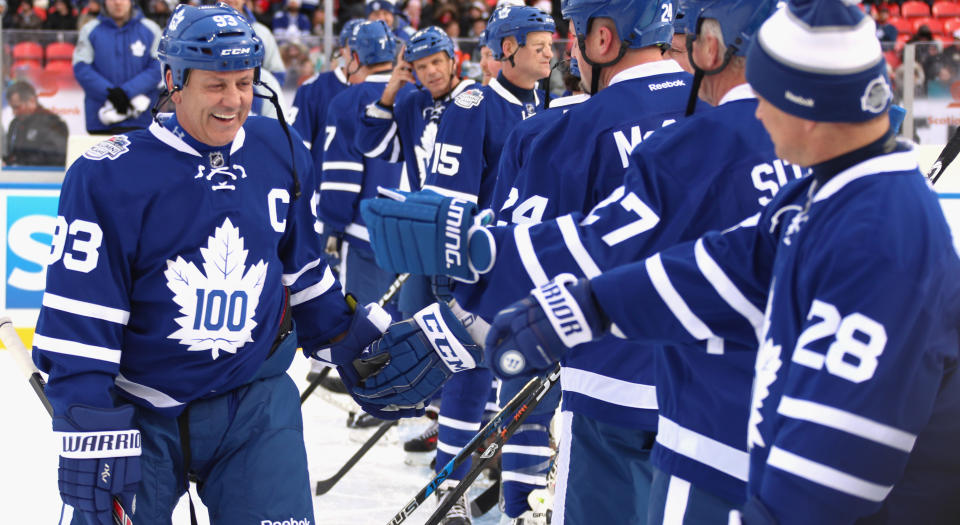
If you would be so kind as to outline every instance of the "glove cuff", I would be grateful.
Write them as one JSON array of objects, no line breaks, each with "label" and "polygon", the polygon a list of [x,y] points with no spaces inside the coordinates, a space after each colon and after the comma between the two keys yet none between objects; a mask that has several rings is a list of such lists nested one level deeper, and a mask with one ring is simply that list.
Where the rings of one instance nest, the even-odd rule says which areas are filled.
[{"label": "glove cuff", "polygon": [[598,339],[604,333],[602,317],[593,298],[588,279],[579,280],[570,273],[559,274],[553,281],[532,290],[532,296],[536,299],[557,335],[566,347],[571,348],[577,345]]},{"label": "glove cuff", "polygon": [[53,418],[53,429],[61,444],[60,455],[65,458],[83,459],[94,458],[139,456],[141,452],[141,440],[140,431],[132,428],[134,410],[133,406],[127,405],[117,408],[101,408],[75,404],[70,406],[64,415],[59,415]]},{"label": "glove cuff", "polygon": [[447,368],[452,372],[457,372],[474,368],[481,356],[480,346],[473,344],[471,336],[446,304],[434,303],[414,314],[413,318]]}]

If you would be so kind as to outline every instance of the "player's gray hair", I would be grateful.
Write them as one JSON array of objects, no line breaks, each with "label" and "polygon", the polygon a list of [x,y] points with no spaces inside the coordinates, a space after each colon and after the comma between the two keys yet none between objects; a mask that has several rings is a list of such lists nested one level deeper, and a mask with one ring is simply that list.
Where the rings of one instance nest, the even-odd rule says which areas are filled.
[{"label": "player's gray hair", "polygon": [[[702,23],[700,29],[701,36],[708,36],[715,38],[718,44],[718,53],[721,57],[726,53],[727,47],[725,44],[721,26],[718,20],[711,18],[705,18]],[[744,69],[746,61],[744,56],[733,56],[730,61],[728,67]]]}]

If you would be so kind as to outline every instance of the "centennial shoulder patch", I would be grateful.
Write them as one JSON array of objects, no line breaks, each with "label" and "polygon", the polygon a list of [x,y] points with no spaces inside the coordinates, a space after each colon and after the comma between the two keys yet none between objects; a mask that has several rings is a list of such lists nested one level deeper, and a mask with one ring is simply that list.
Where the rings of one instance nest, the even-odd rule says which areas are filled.
[{"label": "centennial shoulder patch", "polygon": [[130,142],[126,135],[115,135],[106,140],[99,143],[93,146],[83,153],[83,157],[92,160],[101,160],[108,158],[115,161],[119,156],[129,151]]},{"label": "centennial shoulder patch", "polygon": [[467,109],[478,106],[483,98],[483,94],[481,90],[477,89],[470,89],[460,94],[454,99],[454,103],[458,106]]}]

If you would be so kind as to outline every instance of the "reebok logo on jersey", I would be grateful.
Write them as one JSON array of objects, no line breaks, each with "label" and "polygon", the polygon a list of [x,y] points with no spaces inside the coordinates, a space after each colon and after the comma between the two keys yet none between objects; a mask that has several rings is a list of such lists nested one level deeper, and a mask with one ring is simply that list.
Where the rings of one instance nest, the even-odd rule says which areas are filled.
[{"label": "reebok logo on jersey", "polygon": [[805,97],[795,94],[788,90],[785,90],[784,97],[789,101],[802,106],[812,108],[814,107],[815,103],[814,99],[807,97]]},{"label": "reebok logo on jersey", "polygon": [[660,83],[647,85],[650,91],[656,91],[669,88],[685,86],[685,82],[679,79],[678,80],[668,81]]},{"label": "reebok logo on jersey", "polygon": [[578,304],[567,289],[567,285],[576,282],[576,278],[571,274],[565,273],[557,276],[553,281],[533,290],[532,294],[537,300],[544,311],[554,330],[564,344],[568,348],[593,340],[593,334]]},{"label": "reebok logo on jersey", "polygon": [[291,518],[281,521],[265,520],[261,520],[260,525],[311,525],[310,520],[305,518],[299,520],[295,518]]},{"label": "reebok logo on jersey", "polygon": [[476,364],[472,356],[453,334],[443,320],[438,304],[434,303],[416,313],[414,318],[418,325],[429,340],[434,349],[440,356],[448,368],[453,372],[457,372],[474,368]]}]

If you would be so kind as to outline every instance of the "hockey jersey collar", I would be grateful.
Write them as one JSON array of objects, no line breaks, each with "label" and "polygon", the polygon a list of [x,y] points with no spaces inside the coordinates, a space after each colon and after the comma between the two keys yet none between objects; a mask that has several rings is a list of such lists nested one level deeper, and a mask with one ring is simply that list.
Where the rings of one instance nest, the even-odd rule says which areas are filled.
[{"label": "hockey jersey collar", "polygon": [[[492,90],[504,99],[513,104],[524,106],[524,104],[499,81],[499,77],[490,80],[488,85]],[[540,105],[539,97],[536,89],[533,90],[534,103],[537,107]]]},{"label": "hockey jersey collar", "polygon": [[349,86],[349,82],[342,68],[338,66],[333,71],[335,77],[343,84]]},{"label": "hockey jersey collar", "polygon": [[811,167],[812,175],[821,187],[815,194],[813,202],[818,202],[827,199],[853,180],[874,174],[917,170],[919,169],[913,149],[909,143],[897,141],[892,129],[888,131],[884,136],[868,145]]},{"label": "hockey jersey collar", "polygon": [[[151,124],[148,129],[158,140],[179,151],[199,157],[203,157],[200,153],[171,131],[154,120]],[[238,132],[231,145],[230,152],[231,155],[241,148],[245,139],[245,128],[241,127]]]},{"label": "hockey jersey collar", "polygon": [[647,77],[664,74],[684,72],[677,62],[673,60],[658,60],[658,61],[641,64],[634,66],[628,68],[615,74],[609,81],[608,87],[623,81]]},{"label": "hockey jersey collar", "polygon": [[461,79],[459,83],[455,87],[443,100],[451,100],[457,97],[461,93],[467,89],[475,84],[475,81],[471,79]]},{"label": "hockey jersey collar", "polygon": [[727,103],[741,100],[756,99],[756,96],[749,84],[744,83],[739,85],[738,85],[728,91],[721,99],[718,105],[722,105]]},{"label": "hockey jersey collar", "polygon": [[372,74],[365,77],[364,82],[368,82],[385,83],[389,81],[390,77],[390,73],[375,73],[377,74]]}]

